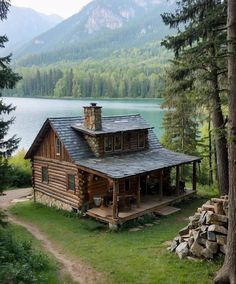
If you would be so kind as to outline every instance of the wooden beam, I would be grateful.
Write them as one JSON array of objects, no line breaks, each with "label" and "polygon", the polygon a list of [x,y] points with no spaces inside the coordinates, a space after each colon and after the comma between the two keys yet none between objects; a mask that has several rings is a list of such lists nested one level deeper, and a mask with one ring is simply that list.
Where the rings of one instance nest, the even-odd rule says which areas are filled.
[{"label": "wooden beam", "polygon": [[161,170],[160,175],[160,201],[162,201],[163,197],[163,174],[164,176],[163,170]]},{"label": "wooden beam", "polygon": [[140,208],[140,194],[141,190],[140,183],[140,176],[138,176],[138,182],[137,197],[137,208]]},{"label": "wooden beam", "polygon": [[192,182],[192,187],[193,191],[196,191],[197,175],[197,163],[195,160],[193,163],[193,167]]},{"label": "wooden beam", "polygon": [[113,219],[118,219],[118,208],[117,197],[119,189],[119,184],[117,180],[114,180],[113,183],[113,216],[112,214]]},{"label": "wooden beam", "polygon": [[176,187],[177,195],[180,195],[179,180],[180,182],[180,171],[179,166],[176,166]]}]

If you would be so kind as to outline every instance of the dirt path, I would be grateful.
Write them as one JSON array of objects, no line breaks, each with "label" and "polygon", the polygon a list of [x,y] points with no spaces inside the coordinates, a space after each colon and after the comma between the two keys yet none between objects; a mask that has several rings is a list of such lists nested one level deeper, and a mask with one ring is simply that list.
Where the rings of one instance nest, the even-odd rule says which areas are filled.
[{"label": "dirt path", "polygon": [[[103,278],[102,275],[87,265],[66,255],[59,250],[47,237],[44,233],[43,233],[35,226],[18,219],[14,216],[10,215],[8,211],[8,217],[9,221],[15,224],[22,226],[28,230],[33,236],[41,242],[43,249],[53,255],[60,264],[61,266],[61,273],[67,273],[71,275],[72,280],[81,284],[89,284],[102,283],[101,279]],[[7,191],[5,196],[0,196],[0,208],[4,208],[6,210],[13,200],[26,197],[32,191],[29,189],[21,189],[17,190]]]}]

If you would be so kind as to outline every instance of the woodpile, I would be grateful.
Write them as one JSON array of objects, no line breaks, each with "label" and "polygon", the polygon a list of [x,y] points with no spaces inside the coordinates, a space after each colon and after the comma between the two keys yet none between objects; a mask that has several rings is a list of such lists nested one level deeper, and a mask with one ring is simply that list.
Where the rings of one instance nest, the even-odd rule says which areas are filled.
[{"label": "woodpile", "polygon": [[170,248],[169,247],[170,251],[175,252],[181,259],[187,257],[195,257],[209,259],[213,259],[217,255],[221,254],[225,254],[227,238],[228,226],[228,196],[222,196],[219,198],[213,198],[201,206],[193,216],[189,217],[190,222],[187,226],[179,231],[179,235],[174,239]]}]

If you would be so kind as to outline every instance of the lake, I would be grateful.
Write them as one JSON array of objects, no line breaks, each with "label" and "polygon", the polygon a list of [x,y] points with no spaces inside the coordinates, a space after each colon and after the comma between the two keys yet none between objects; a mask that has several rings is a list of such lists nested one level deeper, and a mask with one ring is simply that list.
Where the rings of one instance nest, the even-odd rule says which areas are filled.
[{"label": "lake", "polygon": [[27,98],[4,97],[3,100],[8,104],[12,104],[16,107],[16,111],[11,113],[10,116],[15,116],[16,118],[8,133],[10,137],[15,134],[22,139],[18,148],[23,148],[28,149],[32,143],[34,139],[44,122],[49,117],[55,117],[72,116],[83,115],[83,106],[89,105],[91,101],[96,102],[103,107],[102,112],[104,116],[113,115],[133,114],[140,113],[153,128],[159,139],[163,133],[162,124],[164,110],[159,107],[163,99],[141,99],[131,100],[133,99],[125,100],[110,99],[98,100],[95,99],[91,100],[61,100],[49,99]]}]

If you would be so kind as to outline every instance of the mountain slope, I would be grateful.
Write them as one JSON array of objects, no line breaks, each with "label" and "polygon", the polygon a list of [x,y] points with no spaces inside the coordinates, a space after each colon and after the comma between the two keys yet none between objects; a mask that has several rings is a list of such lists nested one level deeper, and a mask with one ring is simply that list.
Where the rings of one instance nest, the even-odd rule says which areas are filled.
[{"label": "mountain slope", "polygon": [[81,60],[90,57],[100,58],[105,56],[117,49],[135,47],[142,47],[149,41],[162,39],[168,30],[164,25],[161,20],[160,14],[174,8],[173,4],[170,2],[155,0],[95,0],[89,4],[80,12],[71,17],[45,33],[35,38],[30,43],[25,45],[18,53],[18,56],[25,57],[21,62],[23,65],[40,64],[47,64],[63,60]]},{"label": "mountain slope", "polygon": [[49,16],[35,11],[29,8],[11,6],[9,11],[7,20],[3,21],[0,26],[0,34],[6,34],[9,40],[4,51],[0,50],[5,54],[11,52],[15,50],[36,36],[50,29],[62,21],[61,17],[57,15],[51,15]]}]

